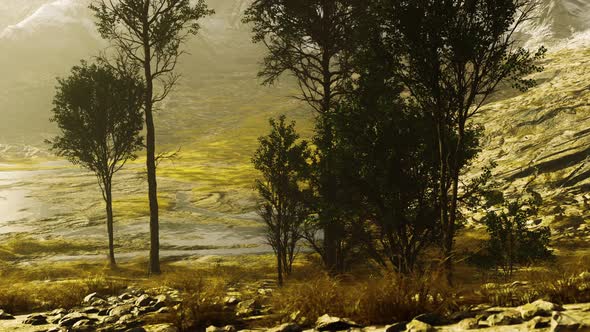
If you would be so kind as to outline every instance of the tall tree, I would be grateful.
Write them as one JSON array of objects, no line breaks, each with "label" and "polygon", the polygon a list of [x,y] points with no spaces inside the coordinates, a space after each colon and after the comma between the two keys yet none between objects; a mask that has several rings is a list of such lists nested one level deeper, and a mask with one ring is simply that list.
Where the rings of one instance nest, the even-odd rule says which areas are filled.
[{"label": "tall tree", "polygon": [[303,223],[307,216],[306,192],[301,188],[300,183],[306,178],[309,167],[307,160],[311,156],[306,141],[299,141],[299,136],[295,130],[295,123],[286,124],[286,118],[283,114],[277,121],[273,119],[270,120],[271,134],[259,138],[259,146],[252,159],[254,166],[262,175],[262,179],[256,180],[256,187],[262,199],[260,206],[260,214],[267,226],[267,241],[272,246],[277,258],[277,272],[279,286],[283,285],[283,274],[291,272],[292,265],[296,252],[298,241],[302,238]]},{"label": "tall tree", "polygon": [[114,251],[114,241],[112,195],[112,180],[115,173],[121,169],[127,161],[136,158],[135,152],[143,147],[143,139],[139,134],[143,127],[142,111],[144,92],[144,84],[135,74],[118,71],[104,63],[89,65],[83,61],[82,64],[73,68],[70,76],[58,80],[57,91],[53,102],[54,106],[51,121],[56,122],[61,133],[49,142],[57,155],[65,157],[71,162],[92,171],[96,175],[106,205],[107,225],[109,244],[109,261],[112,268],[116,266]]},{"label": "tall tree", "polygon": [[245,12],[244,23],[253,23],[253,42],[264,44],[268,52],[263,61],[263,68],[258,75],[264,79],[263,84],[272,84],[286,71],[295,77],[300,89],[299,99],[305,101],[311,108],[318,112],[316,121],[318,137],[315,142],[323,159],[321,166],[324,171],[319,173],[323,177],[317,181],[319,185],[320,199],[326,203],[320,211],[320,221],[324,229],[324,262],[331,271],[337,268],[339,239],[338,232],[338,220],[330,211],[329,204],[333,201],[338,189],[331,179],[329,160],[331,144],[330,134],[324,122],[338,100],[347,93],[349,79],[352,74],[352,68],[349,61],[350,37],[355,27],[351,24],[355,9],[354,0],[255,0]]},{"label": "tall tree", "polygon": [[475,122],[474,117],[481,111],[482,107],[499,86],[506,85],[525,91],[536,83],[527,76],[542,69],[535,62],[545,54],[544,47],[532,52],[518,46],[514,33],[530,16],[536,0],[419,0],[411,1],[383,0],[381,9],[383,32],[392,53],[401,59],[397,74],[425,115],[432,119],[432,129],[436,134],[438,149],[440,220],[443,237],[442,246],[448,281],[452,283],[453,257],[453,245],[459,213],[461,174],[469,163],[466,157],[466,139]]},{"label": "tall tree", "polygon": [[[184,53],[182,46],[189,36],[197,34],[200,27],[198,22],[202,17],[212,14],[203,0],[199,0],[191,4],[191,0],[94,0],[90,7],[96,15],[98,31],[104,39],[110,40],[120,54],[142,67],[145,84],[144,105],[146,132],[146,160],[150,214],[150,242],[149,273],[154,274],[160,273],[159,252],[159,219],[156,172],[156,137],[153,113],[155,104],[164,100],[175,85],[178,79],[175,69],[179,57]],[[154,86],[159,82],[159,90]]]}]

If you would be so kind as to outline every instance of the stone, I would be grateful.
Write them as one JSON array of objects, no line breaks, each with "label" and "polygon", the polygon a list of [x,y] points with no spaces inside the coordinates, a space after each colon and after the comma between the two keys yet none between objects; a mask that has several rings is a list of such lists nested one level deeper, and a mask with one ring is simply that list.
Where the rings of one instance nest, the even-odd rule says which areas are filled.
[{"label": "stone", "polygon": [[12,320],[16,318],[12,315],[8,313],[3,310],[0,309],[0,320]]},{"label": "stone", "polygon": [[118,317],[114,316],[107,316],[103,318],[102,317],[101,324],[113,324],[117,322],[118,321]]},{"label": "stone", "polygon": [[99,297],[98,293],[94,292],[94,293],[89,294],[83,299],[83,303],[87,303],[89,304],[93,302],[94,300],[99,299],[103,299]]},{"label": "stone", "polygon": [[499,313],[492,314],[484,320],[480,320],[478,324],[481,326],[493,327],[494,326],[513,325],[523,323],[519,312],[515,311],[507,311]]},{"label": "stone", "polygon": [[23,322],[23,324],[34,325],[34,326],[39,325],[44,325],[48,324],[46,316],[41,314],[30,314]]},{"label": "stone", "polygon": [[258,310],[259,306],[259,305],[255,299],[250,299],[252,300],[248,300],[240,302],[236,307],[236,316],[241,317],[251,316],[256,314]]},{"label": "stone", "polygon": [[111,309],[107,308],[102,308],[98,311],[97,315],[100,316],[108,316],[109,314],[109,310]]},{"label": "stone", "polygon": [[426,313],[417,316],[413,319],[429,324],[430,325],[440,325],[443,323],[441,318],[439,315],[431,313]]},{"label": "stone", "polygon": [[227,325],[223,327],[210,326],[206,328],[205,332],[236,332],[236,330],[234,326],[230,325]]},{"label": "stone", "polygon": [[133,295],[132,295],[128,293],[124,293],[120,295],[119,294],[118,299],[123,300],[128,300],[133,298]]},{"label": "stone", "polygon": [[462,320],[457,324],[457,328],[460,330],[469,330],[476,329],[479,327],[478,320],[479,319],[473,318],[466,318]]},{"label": "stone", "polygon": [[87,320],[90,318],[86,315],[78,312],[72,312],[62,317],[59,321],[59,326],[66,327],[71,327],[77,322],[81,320]]},{"label": "stone", "polygon": [[81,313],[92,314],[97,313],[101,310],[100,309],[92,306],[88,307],[87,307],[80,310]]},{"label": "stone", "polygon": [[518,307],[517,310],[520,312],[522,319],[527,320],[531,319],[537,316],[551,316],[552,311],[562,311],[563,309],[562,307],[556,304],[547,301],[541,300],[537,300],[535,301]]},{"label": "stone", "polygon": [[45,331],[46,332],[65,332],[67,331],[63,329],[58,327],[52,327]]},{"label": "stone", "polygon": [[385,326],[384,331],[385,332],[402,332],[406,330],[407,326],[407,322],[400,322]]},{"label": "stone", "polygon": [[224,304],[228,306],[230,306],[237,305],[240,301],[237,297],[231,296],[229,296],[224,298]]},{"label": "stone", "polygon": [[269,328],[268,332],[300,332],[303,330],[302,329],[298,324],[294,323],[285,323],[281,325],[270,329]]},{"label": "stone", "polygon": [[557,312],[553,312],[551,319],[551,332],[562,332],[579,331],[580,327],[581,327],[581,323],[569,316],[563,313]]},{"label": "stone", "polygon": [[56,316],[61,315],[65,315],[69,312],[65,309],[61,308],[57,309],[56,309],[48,313],[49,316]]},{"label": "stone", "polygon": [[145,329],[150,332],[179,332],[179,329],[174,326],[170,324],[158,324],[156,325],[149,325],[145,326]]},{"label": "stone", "polygon": [[93,321],[87,319],[83,319],[76,322],[76,323],[72,325],[71,330],[72,331],[80,332],[84,332],[89,331],[87,332],[93,331],[96,329]]},{"label": "stone", "polygon": [[315,326],[316,330],[321,331],[338,331],[347,330],[354,327],[360,327],[359,325],[352,321],[345,318],[334,317],[326,314],[317,319]]},{"label": "stone", "polygon": [[172,312],[170,311],[172,310],[168,307],[163,307],[159,309],[155,312],[159,314],[164,314]]},{"label": "stone", "polygon": [[125,332],[146,332],[146,329],[143,327],[133,327],[131,328],[124,331]]},{"label": "stone", "polygon": [[548,317],[541,317],[537,316],[539,317],[535,317],[529,321],[526,325],[529,330],[536,329],[542,329],[550,327],[551,323],[551,319]]},{"label": "stone", "polygon": [[437,331],[431,325],[417,320],[413,320],[407,324],[406,327],[406,331],[409,332],[432,332]]},{"label": "stone", "polygon": [[135,301],[135,305],[139,307],[144,307],[148,306],[152,303],[153,299],[148,295],[147,294],[143,294]]},{"label": "stone", "polygon": [[125,305],[121,305],[111,308],[109,311],[109,315],[112,316],[121,316],[129,313],[135,308],[134,305],[130,304],[123,304]]}]

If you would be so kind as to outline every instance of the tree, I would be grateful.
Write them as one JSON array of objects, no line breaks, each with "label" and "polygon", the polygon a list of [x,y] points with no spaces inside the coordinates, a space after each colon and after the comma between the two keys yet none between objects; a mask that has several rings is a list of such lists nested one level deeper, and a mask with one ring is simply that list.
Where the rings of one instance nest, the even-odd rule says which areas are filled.
[{"label": "tree", "polygon": [[483,258],[497,268],[501,269],[509,278],[519,265],[528,264],[538,261],[552,258],[552,253],[548,248],[551,232],[549,227],[539,227],[533,230],[527,225],[527,221],[537,215],[539,206],[542,201],[537,193],[533,192],[529,197],[519,197],[515,200],[506,202],[497,210],[488,211],[482,221],[486,226],[490,238],[486,245],[486,254]]},{"label": "tree", "polygon": [[[153,114],[155,104],[164,100],[175,85],[179,77],[175,72],[177,61],[184,52],[182,46],[189,36],[197,34],[200,27],[198,22],[202,17],[212,14],[203,0],[199,0],[192,4],[190,0],[94,0],[90,7],[96,14],[98,30],[102,37],[112,42],[121,56],[143,68],[143,78],[145,82],[144,105],[146,132],[146,160],[150,214],[150,247],[149,272],[153,274],[160,274],[159,251],[159,220],[156,169],[156,138]],[[159,92],[155,91],[155,82],[160,84]]]},{"label": "tree", "polygon": [[323,171],[318,173],[322,178],[317,180],[319,195],[318,200],[323,202],[319,212],[320,222],[324,230],[323,258],[327,268],[333,271],[338,267],[338,247],[340,242],[338,217],[330,205],[335,199],[338,188],[332,180],[330,161],[331,136],[328,127],[324,123],[338,100],[347,93],[349,87],[348,82],[352,74],[352,68],[349,61],[350,37],[354,31],[353,19],[355,10],[354,0],[255,0],[245,12],[244,23],[253,23],[253,42],[264,44],[268,52],[263,61],[263,68],[258,75],[264,79],[263,84],[273,84],[283,73],[287,72],[294,76],[300,88],[298,99],[302,100],[317,112],[317,123],[315,144],[318,148],[318,152],[323,161],[319,164]]},{"label": "tree", "polygon": [[393,57],[400,58],[396,76],[403,81],[413,100],[417,103],[424,114],[432,119],[432,129],[436,134],[438,152],[440,216],[440,227],[443,237],[441,245],[449,283],[452,283],[453,244],[459,213],[460,184],[463,172],[469,163],[466,153],[466,140],[474,123],[474,117],[481,111],[482,107],[499,86],[508,84],[523,91],[534,85],[535,81],[527,76],[543,69],[534,64],[546,53],[543,47],[534,52],[518,47],[514,34],[515,30],[529,19],[534,6],[534,0],[471,0],[467,1],[449,0],[427,0],[407,1],[383,0],[383,7],[379,10],[382,14],[383,35]]},{"label": "tree", "polygon": [[279,285],[283,285],[283,274],[290,274],[297,247],[297,243],[301,239],[303,222],[309,213],[305,199],[306,193],[301,187],[301,183],[305,177],[308,170],[307,160],[310,156],[307,141],[298,142],[299,136],[295,130],[295,123],[286,124],[286,118],[283,114],[277,121],[270,119],[271,134],[259,138],[259,146],[252,159],[255,168],[262,173],[262,179],[256,180],[256,187],[262,199],[260,206],[260,214],[267,226],[267,240],[272,247],[277,257],[277,272]]},{"label": "tree", "polygon": [[82,65],[73,67],[70,77],[58,80],[57,91],[53,102],[54,106],[51,121],[56,122],[61,133],[49,142],[57,155],[67,158],[71,162],[91,171],[96,175],[106,205],[107,225],[109,244],[109,260],[111,267],[115,267],[112,195],[112,178],[128,161],[136,158],[135,152],[143,147],[143,138],[139,135],[143,122],[142,111],[144,92],[144,84],[133,74],[119,71],[102,63],[90,65],[82,61]]}]

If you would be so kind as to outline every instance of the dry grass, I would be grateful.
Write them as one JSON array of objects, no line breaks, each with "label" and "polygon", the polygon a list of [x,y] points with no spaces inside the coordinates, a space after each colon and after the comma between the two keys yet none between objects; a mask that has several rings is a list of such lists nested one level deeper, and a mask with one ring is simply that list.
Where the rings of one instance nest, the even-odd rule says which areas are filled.
[{"label": "dry grass", "polygon": [[419,314],[426,313],[444,313],[450,304],[446,299],[450,298],[450,293],[437,273],[403,277],[397,274],[391,273],[368,275],[358,278],[350,277],[333,278],[322,272],[308,273],[307,279],[295,280],[290,280],[285,287],[275,292],[272,298],[272,306],[287,318],[293,313],[299,312],[300,317],[305,317],[308,323],[313,323],[320,316],[327,313],[334,316],[351,318],[358,323],[365,324],[386,324],[395,321],[402,321],[409,320]]}]

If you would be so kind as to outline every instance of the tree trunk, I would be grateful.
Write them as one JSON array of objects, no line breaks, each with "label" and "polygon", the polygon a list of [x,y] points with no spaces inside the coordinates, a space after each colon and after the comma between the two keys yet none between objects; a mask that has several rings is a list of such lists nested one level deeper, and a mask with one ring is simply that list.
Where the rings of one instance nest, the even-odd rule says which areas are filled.
[{"label": "tree trunk", "polygon": [[116,262],[114,252],[114,230],[113,224],[114,216],[113,218],[112,200],[112,196],[111,185],[110,180],[107,181],[110,183],[105,183],[104,189],[105,191],[105,198],[107,218],[107,227],[109,246],[109,264],[111,269],[116,269]]},{"label": "tree trunk", "polygon": [[281,287],[283,286],[283,267],[282,263],[283,261],[282,257],[283,253],[281,242],[279,240],[277,247],[277,253],[276,251],[277,257],[277,264],[278,282],[278,286]]},{"label": "tree trunk", "polygon": [[143,29],[144,57],[144,71],[146,83],[145,106],[146,138],[146,162],[148,185],[148,193],[150,213],[150,249],[148,274],[158,274],[161,272],[159,258],[159,212],[157,192],[156,166],[155,153],[155,129],[153,115],[153,81],[151,67],[151,53],[150,42],[148,32],[148,18],[149,2],[146,2],[145,15],[143,24],[144,30]]}]

